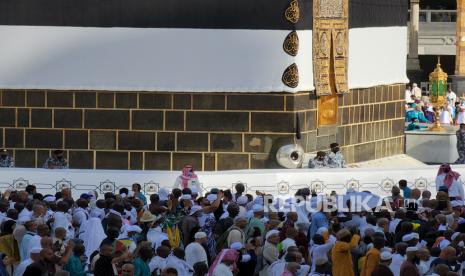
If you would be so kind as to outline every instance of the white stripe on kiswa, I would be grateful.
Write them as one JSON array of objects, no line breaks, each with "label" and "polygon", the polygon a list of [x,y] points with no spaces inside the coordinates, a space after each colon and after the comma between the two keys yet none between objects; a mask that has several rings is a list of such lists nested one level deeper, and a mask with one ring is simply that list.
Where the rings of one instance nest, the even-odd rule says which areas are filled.
[{"label": "white stripe on kiswa", "polygon": [[370,28],[362,28],[350,29],[349,38],[349,88],[365,88],[380,85],[385,85],[397,83],[408,83],[409,81],[406,75],[407,43],[407,27],[374,27]]},{"label": "white stripe on kiswa", "polygon": [[[0,44],[0,87],[9,88],[135,90],[195,92],[259,92],[282,91],[291,92],[313,89],[313,82],[311,56],[311,31],[300,31],[302,49],[306,49],[296,57],[290,56],[283,51],[282,44],[289,31],[277,30],[172,29],[103,28],[6,26],[0,26],[0,36],[3,40]],[[301,75],[299,87],[292,89],[285,86],[281,80],[282,72],[295,61],[298,65]]]},{"label": "white stripe on kiswa", "polygon": [[[312,30],[298,31],[300,45],[297,57],[288,56],[282,49],[283,42],[289,31],[276,30],[179,29],[50,27],[24,26],[0,26],[0,84],[0,88],[43,89],[134,90],[188,92],[292,92],[313,90],[312,41]],[[376,85],[407,82],[406,73],[406,27],[381,27],[379,28],[363,28],[350,30],[349,63],[349,88],[371,87]],[[281,80],[282,73],[292,62],[298,65],[300,81],[298,87],[294,89],[285,86]]]}]

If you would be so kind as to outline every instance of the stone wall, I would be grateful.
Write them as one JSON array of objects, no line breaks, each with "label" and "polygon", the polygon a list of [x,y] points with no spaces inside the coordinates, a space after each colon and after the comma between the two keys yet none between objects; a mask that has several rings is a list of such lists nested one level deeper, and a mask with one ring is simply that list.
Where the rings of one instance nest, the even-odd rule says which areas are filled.
[{"label": "stone wall", "polygon": [[0,146],[10,149],[14,155],[17,167],[40,167],[53,149],[64,148],[71,168],[102,169],[115,169],[178,170],[186,163],[192,164],[199,170],[214,170],[268,168],[277,166],[274,160],[274,151],[281,145],[293,142],[297,124],[302,134],[300,142],[308,152],[327,149],[331,142],[341,143],[348,162],[356,162],[403,153],[403,130],[403,85],[391,85],[357,90],[339,98],[339,125],[317,129],[317,101],[311,93],[305,92],[296,94],[278,93],[249,94],[225,93],[174,93],[87,91],[2,90],[0,100]]}]

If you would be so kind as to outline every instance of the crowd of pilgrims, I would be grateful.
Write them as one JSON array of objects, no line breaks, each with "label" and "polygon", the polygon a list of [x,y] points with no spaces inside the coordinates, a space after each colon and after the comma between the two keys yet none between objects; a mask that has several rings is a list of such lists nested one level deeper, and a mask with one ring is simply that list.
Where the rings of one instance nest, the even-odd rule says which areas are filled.
[{"label": "crowd of pilgrims", "polygon": [[[405,121],[411,124],[407,125],[407,130],[415,130],[427,127],[423,125],[419,125],[419,123],[423,123],[430,124],[436,122],[435,108],[431,102],[429,96],[422,95],[421,89],[414,83],[412,87],[408,86],[405,92]],[[439,107],[439,123],[447,125],[459,125],[465,123],[465,96],[459,97],[449,88],[445,96],[445,101],[443,105]]]},{"label": "crowd of pilgrims", "polygon": [[[144,196],[138,183],[132,185],[131,190],[124,188],[115,193],[106,193],[100,197],[94,190],[73,198],[71,189],[66,188],[55,194],[40,194],[32,184],[24,190],[4,190],[0,202],[0,275],[73,275],[105,275],[144,276],[155,275],[174,276],[207,275],[211,276],[250,275],[288,276],[292,275],[377,276],[463,275],[465,267],[465,220],[462,182],[459,174],[446,165],[441,165],[436,181],[437,194],[433,199],[429,190],[410,189],[404,179],[392,187],[391,195],[385,199],[391,209],[382,208],[378,211],[349,212],[318,210],[310,212],[300,205],[287,201],[282,209],[276,210],[264,208],[270,197],[259,192],[247,195],[245,186],[239,183],[231,190],[212,189],[204,194],[190,180],[197,177],[191,169],[189,174],[181,176],[175,189],[160,188],[158,193]],[[318,195],[306,187],[295,193],[302,200],[310,200]]]}]

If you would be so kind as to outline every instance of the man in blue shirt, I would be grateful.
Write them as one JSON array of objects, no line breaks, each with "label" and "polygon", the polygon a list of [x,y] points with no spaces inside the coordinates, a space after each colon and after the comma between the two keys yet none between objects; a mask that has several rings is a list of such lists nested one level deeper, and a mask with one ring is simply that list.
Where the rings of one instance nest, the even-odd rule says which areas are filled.
[{"label": "man in blue shirt", "polygon": [[417,123],[417,119],[415,118],[413,118],[411,123],[408,125],[406,130],[409,131],[424,129],[428,128],[427,127],[427,126],[418,125]]},{"label": "man in blue shirt", "polygon": [[422,110],[421,111],[421,106],[414,104],[412,104],[412,110],[407,111],[405,116],[406,116],[405,120],[406,122],[410,122],[414,119],[416,119],[421,123],[429,123],[431,122],[427,120]]},{"label": "man in blue shirt", "polygon": [[404,198],[410,198],[411,194],[411,190],[407,185],[407,181],[405,180],[400,180],[398,183],[400,188],[403,192]]},{"label": "man in blue shirt", "polygon": [[[315,235],[319,228],[324,227],[328,228],[329,230],[329,222],[325,213],[321,211],[314,213],[311,218],[311,224],[309,229],[308,234],[309,239],[312,239],[314,235]],[[324,206],[320,207],[323,208],[323,207]]]}]

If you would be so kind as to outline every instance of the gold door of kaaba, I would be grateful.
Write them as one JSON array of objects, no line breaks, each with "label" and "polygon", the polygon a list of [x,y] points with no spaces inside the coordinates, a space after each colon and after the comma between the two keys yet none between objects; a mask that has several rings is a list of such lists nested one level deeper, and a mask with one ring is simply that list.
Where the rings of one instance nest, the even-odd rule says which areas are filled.
[{"label": "gold door of kaaba", "polygon": [[319,98],[318,103],[318,125],[331,125],[337,123],[338,94],[348,93],[348,37],[348,0],[314,0],[313,5],[313,53],[314,75],[316,90],[316,94]]}]

